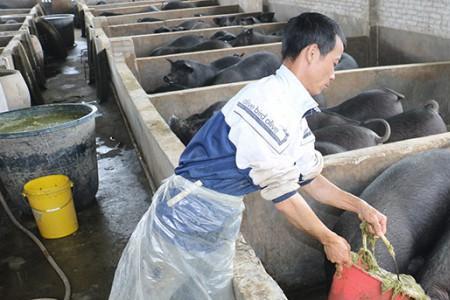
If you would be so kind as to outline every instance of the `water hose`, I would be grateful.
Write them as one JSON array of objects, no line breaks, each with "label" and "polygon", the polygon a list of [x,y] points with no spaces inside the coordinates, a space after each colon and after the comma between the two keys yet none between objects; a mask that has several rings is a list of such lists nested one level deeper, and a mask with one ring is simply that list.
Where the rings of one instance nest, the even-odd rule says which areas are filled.
[{"label": "water hose", "polygon": [[[67,277],[60,267],[57,264],[46,248],[40,240],[30,231],[18,222],[12,213],[8,205],[5,200],[3,195],[0,190],[0,202],[12,223],[19,229],[27,235],[39,248],[52,267],[58,275],[62,281],[65,289],[64,300],[70,300],[71,292],[71,286],[69,281]],[[35,298],[34,300],[52,300],[55,298]],[[1,181],[0,185],[2,185]]]}]

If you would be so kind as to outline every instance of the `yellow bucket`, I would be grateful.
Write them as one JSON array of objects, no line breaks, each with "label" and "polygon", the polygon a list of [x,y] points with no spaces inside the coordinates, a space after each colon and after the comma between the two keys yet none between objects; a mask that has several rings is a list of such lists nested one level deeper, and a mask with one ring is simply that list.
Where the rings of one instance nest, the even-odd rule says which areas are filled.
[{"label": "yellow bucket", "polygon": [[29,181],[24,185],[23,196],[28,198],[35,219],[40,233],[44,238],[51,239],[60,238],[74,233],[78,228],[78,223],[73,201],[71,188],[73,187],[73,184],[66,175],[50,175],[48,176],[40,177]]}]

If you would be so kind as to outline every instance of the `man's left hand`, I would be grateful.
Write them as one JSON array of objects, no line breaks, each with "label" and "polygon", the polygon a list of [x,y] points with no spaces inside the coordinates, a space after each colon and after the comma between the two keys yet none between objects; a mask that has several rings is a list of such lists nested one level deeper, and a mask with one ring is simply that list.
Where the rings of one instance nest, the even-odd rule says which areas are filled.
[{"label": "man's left hand", "polygon": [[363,221],[366,221],[370,226],[371,232],[380,237],[386,235],[387,225],[387,217],[376,209],[363,200],[361,206],[358,213],[358,217]]}]

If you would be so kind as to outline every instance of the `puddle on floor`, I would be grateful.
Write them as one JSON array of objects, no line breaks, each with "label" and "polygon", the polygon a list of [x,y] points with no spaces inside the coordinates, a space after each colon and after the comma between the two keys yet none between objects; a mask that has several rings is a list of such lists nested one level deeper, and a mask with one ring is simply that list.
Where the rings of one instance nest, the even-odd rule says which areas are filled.
[{"label": "puddle on floor", "polygon": [[75,87],[77,85],[73,84],[65,84],[60,87],[63,89],[70,89]]},{"label": "puddle on floor", "polygon": [[98,159],[109,158],[114,157],[121,154],[123,145],[119,142],[114,141],[114,137],[110,137],[110,140],[106,141],[104,139],[100,138],[96,138],[96,142],[97,148],[96,146],[97,157]]},{"label": "puddle on floor", "polygon": [[64,66],[62,70],[62,73],[66,75],[73,75],[80,74],[80,73],[75,67],[65,66]]},{"label": "puddle on floor", "polygon": [[3,264],[3,262],[8,264],[10,270],[16,271],[20,270],[21,266],[26,263],[25,259],[21,258],[23,257],[18,257],[12,256],[1,261]]}]

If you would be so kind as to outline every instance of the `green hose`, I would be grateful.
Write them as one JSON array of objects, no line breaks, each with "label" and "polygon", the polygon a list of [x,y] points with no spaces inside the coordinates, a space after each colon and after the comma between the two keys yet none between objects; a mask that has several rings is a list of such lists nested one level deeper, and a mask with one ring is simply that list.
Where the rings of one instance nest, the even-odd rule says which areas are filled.
[{"label": "green hose", "polygon": [[[1,190],[3,185],[0,181],[0,203],[3,207],[7,215],[13,224],[19,229],[23,232],[37,245],[44,255],[52,267],[58,275],[63,283],[65,289],[64,300],[70,300],[71,294],[71,286],[69,281],[67,277],[60,267],[57,264],[53,258],[40,240],[30,231],[18,222],[12,213],[4,198]],[[55,300],[57,299],[51,298],[35,298],[31,300]]]}]

